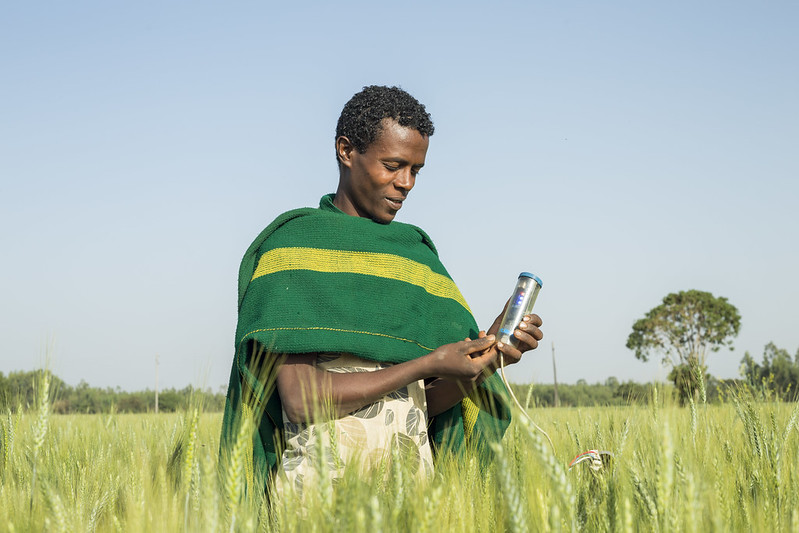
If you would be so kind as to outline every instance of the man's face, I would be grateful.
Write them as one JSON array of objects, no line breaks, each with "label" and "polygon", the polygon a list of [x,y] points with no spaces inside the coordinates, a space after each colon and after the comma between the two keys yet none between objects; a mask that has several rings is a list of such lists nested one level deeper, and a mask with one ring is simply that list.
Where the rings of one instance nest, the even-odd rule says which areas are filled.
[{"label": "man's face", "polygon": [[349,215],[370,218],[376,222],[387,223],[392,221],[415,183],[416,175],[424,164],[429,142],[428,137],[422,136],[417,130],[401,126],[394,120],[384,118],[381,132],[375,141],[363,153],[359,153],[344,136],[337,139],[337,149],[342,168],[339,184],[334,203],[340,209]]}]

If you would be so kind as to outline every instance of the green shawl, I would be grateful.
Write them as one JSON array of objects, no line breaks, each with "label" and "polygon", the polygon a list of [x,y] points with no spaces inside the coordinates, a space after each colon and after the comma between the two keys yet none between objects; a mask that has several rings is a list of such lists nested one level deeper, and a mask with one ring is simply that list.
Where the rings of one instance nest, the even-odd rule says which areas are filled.
[{"label": "green shawl", "polygon": [[[239,276],[239,308],[234,357],[226,401],[221,438],[221,452],[223,460],[235,441],[240,413],[252,410],[258,414],[252,445],[252,460],[247,469],[251,482],[253,472],[264,483],[279,462],[283,447],[281,403],[274,387],[274,362],[280,354],[319,352],[347,352],[371,361],[399,363],[419,357],[442,345],[477,336],[478,328],[465,300],[440,261],[431,239],[418,227],[397,222],[386,224],[345,214],[333,205],[333,195],[323,196],[318,209],[304,208],[290,211],[278,217],[255,239],[242,260]],[[429,432],[437,455],[444,449],[459,453],[470,444],[486,455],[487,441],[501,438],[511,418],[504,399],[506,390],[496,374],[483,382],[477,394],[430,420]],[[266,356],[252,369],[253,340],[266,350]]]}]

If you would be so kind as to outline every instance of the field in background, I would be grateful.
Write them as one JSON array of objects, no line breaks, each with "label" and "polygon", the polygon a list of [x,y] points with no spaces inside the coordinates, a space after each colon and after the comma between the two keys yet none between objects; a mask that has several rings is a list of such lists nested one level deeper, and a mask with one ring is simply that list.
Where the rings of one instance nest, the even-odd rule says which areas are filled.
[{"label": "field in background", "polygon": [[[653,399],[648,406],[531,409],[531,416],[550,434],[556,451],[518,415],[492,465],[483,472],[474,461],[450,461],[438,466],[436,477],[423,488],[412,482],[398,464],[367,480],[353,475],[335,486],[325,481],[314,487],[305,512],[290,502],[283,502],[270,512],[263,497],[245,492],[246,466],[241,450],[232,463],[218,466],[217,453],[221,415],[190,411],[172,414],[51,415],[46,401],[34,413],[4,413],[0,422],[0,531],[436,531],[530,531],[549,530],[626,531],[796,531],[799,527],[799,449],[796,404],[760,403],[738,397],[720,405],[678,407]],[[611,450],[615,461],[597,472],[582,464],[568,472],[567,465],[576,454],[591,449]]]}]

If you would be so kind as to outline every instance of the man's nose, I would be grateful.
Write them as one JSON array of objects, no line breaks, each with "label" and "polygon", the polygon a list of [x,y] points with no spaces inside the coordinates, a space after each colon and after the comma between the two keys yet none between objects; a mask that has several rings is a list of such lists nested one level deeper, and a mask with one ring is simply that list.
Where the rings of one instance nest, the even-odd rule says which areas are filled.
[{"label": "man's nose", "polygon": [[411,168],[406,168],[408,169],[403,169],[398,177],[395,181],[395,186],[402,189],[406,191],[410,191],[413,187],[415,183],[415,176],[413,173]]}]

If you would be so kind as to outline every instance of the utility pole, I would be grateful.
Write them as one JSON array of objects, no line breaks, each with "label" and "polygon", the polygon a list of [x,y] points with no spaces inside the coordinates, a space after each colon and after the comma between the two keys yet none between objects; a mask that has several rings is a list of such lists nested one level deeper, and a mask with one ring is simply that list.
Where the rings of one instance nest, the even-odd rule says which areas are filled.
[{"label": "utility pole", "polygon": [[559,407],[560,405],[557,380],[555,359],[555,355],[554,340],[551,345],[552,347],[552,361],[553,365],[554,387],[554,406]]},{"label": "utility pole", "polygon": [[159,408],[159,392],[158,379],[159,361],[159,357],[156,353],[156,361],[155,384],[155,414],[158,414]]}]

